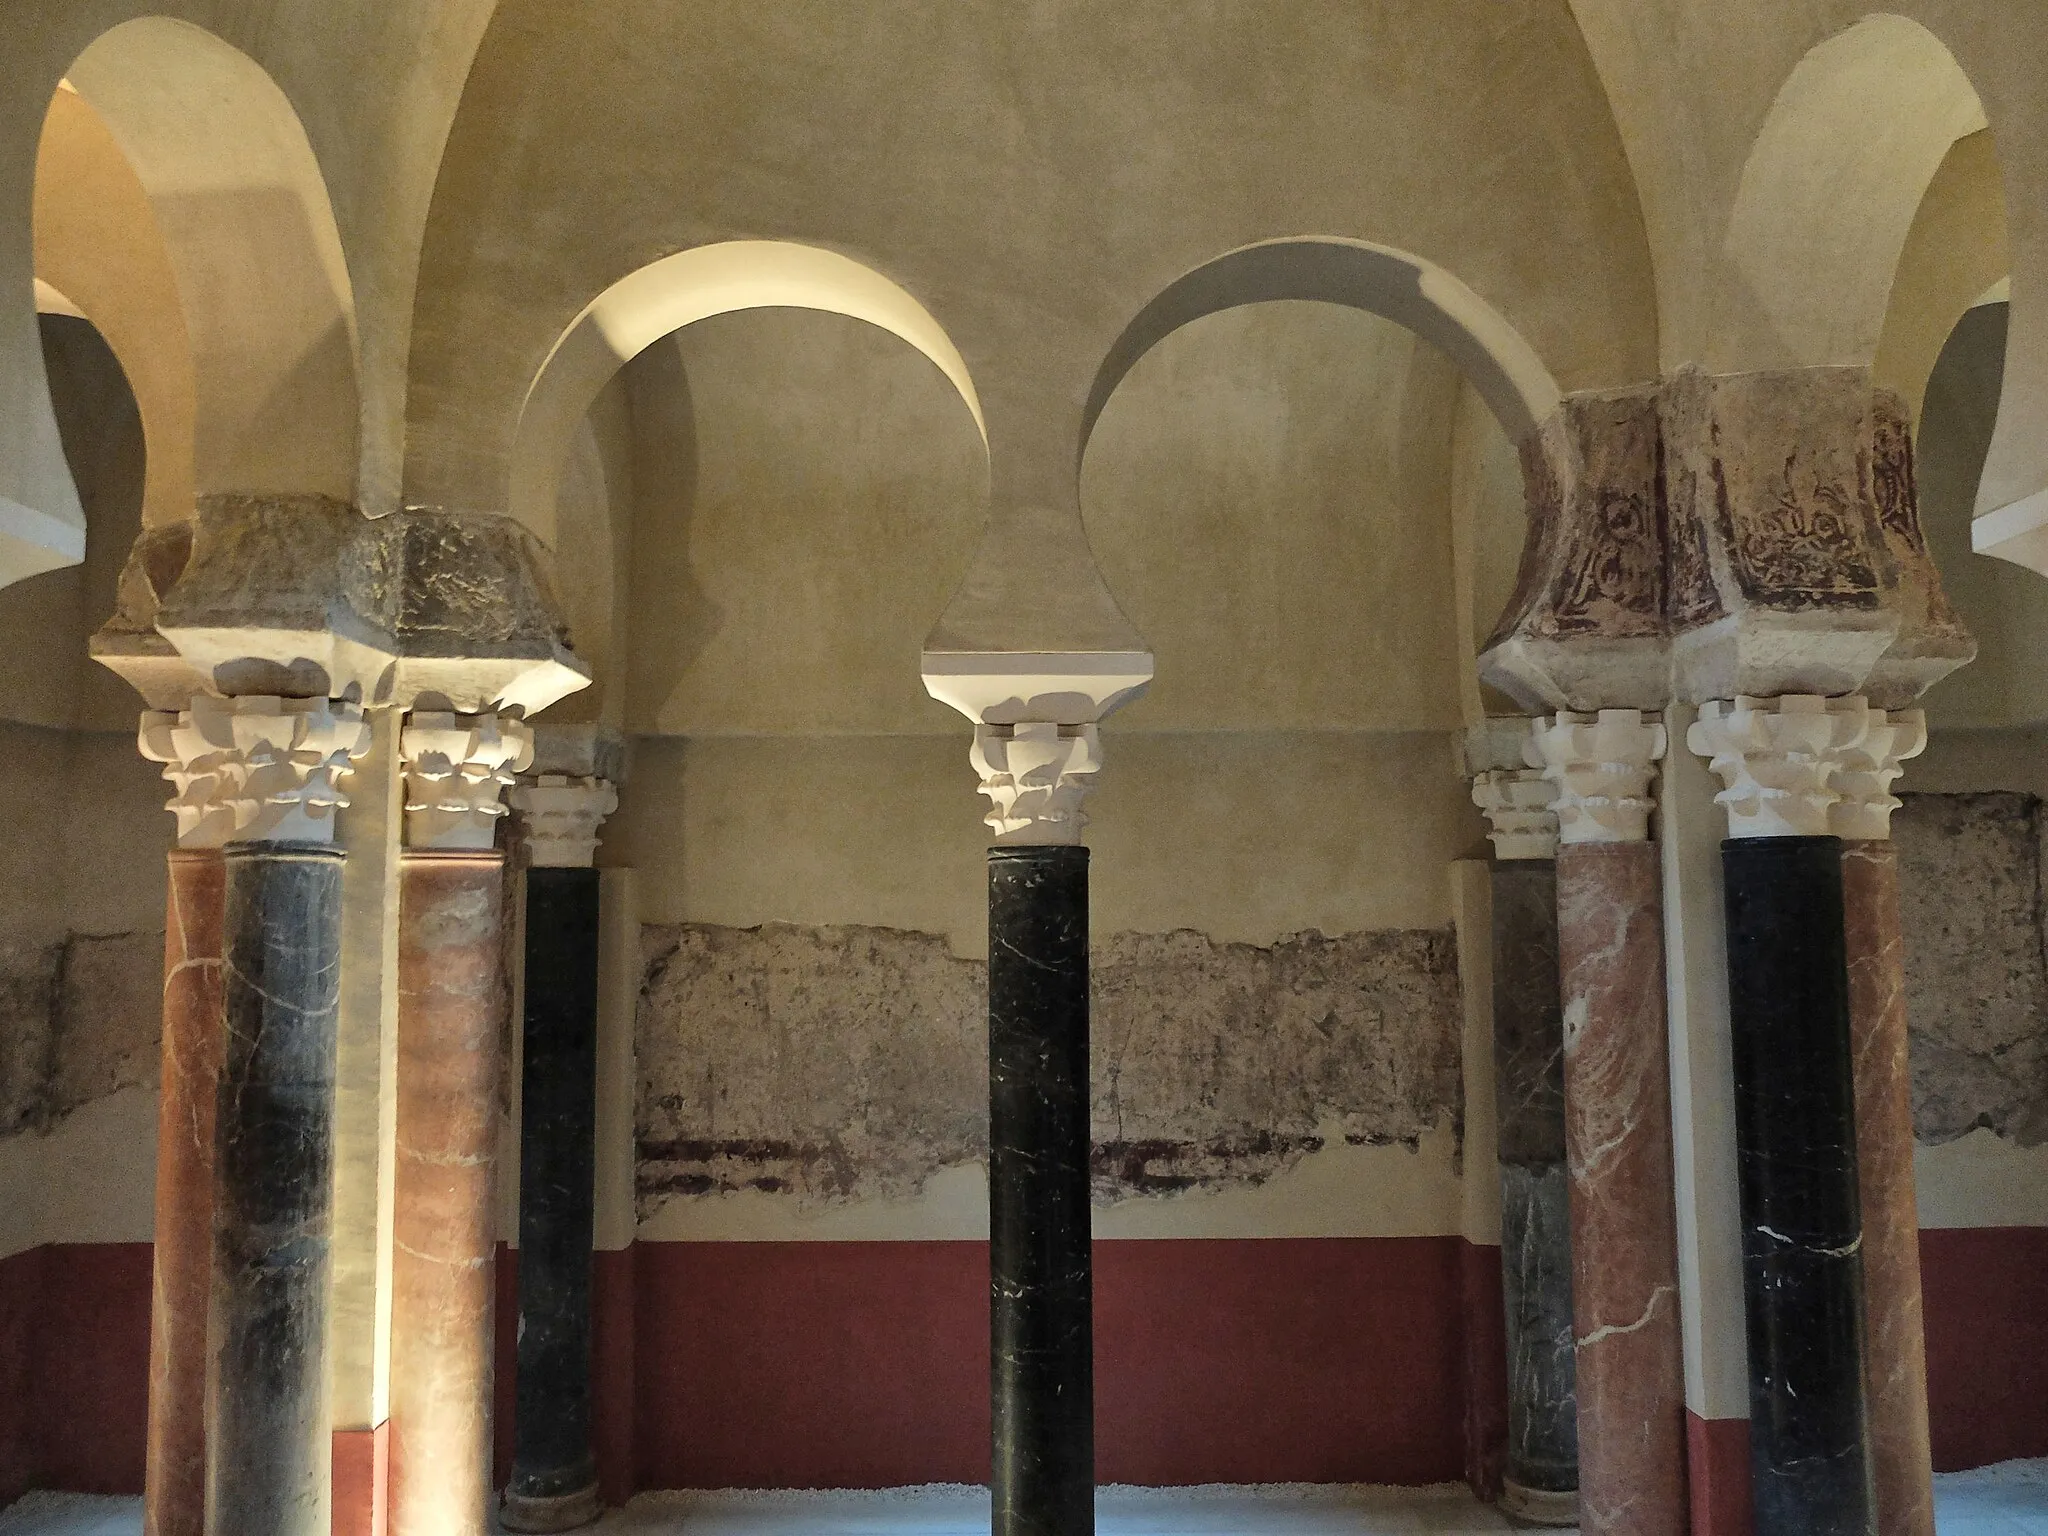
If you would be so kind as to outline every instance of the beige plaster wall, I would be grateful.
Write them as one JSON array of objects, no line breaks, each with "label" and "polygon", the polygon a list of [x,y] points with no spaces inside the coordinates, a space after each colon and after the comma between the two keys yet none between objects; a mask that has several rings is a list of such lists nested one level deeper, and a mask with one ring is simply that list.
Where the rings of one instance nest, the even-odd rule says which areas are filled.
[{"label": "beige plaster wall", "polygon": [[[1620,146],[1570,16],[1549,0],[1459,0],[1454,4],[1212,6],[1193,27],[1182,14],[1147,8],[924,3],[855,12],[822,1],[762,10],[638,0],[600,12],[515,0],[497,8],[452,134],[421,280],[407,494],[457,506],[500,503],[519,396],[556,338],[599,291],[661,252],[736,236],[796,238],[848,252],[911,290],[958,344],[988,412],[998,506],[1069,505],[1080,395],[1120,328],[1169,280],[1215,255],[1260,239],[1306,233],[1356,236],[1411,251],[1453,270],[1529,339],[1565,388],[1637,380],[1655,369],[1649,268]],[[1446,175],[1469,195],[1443,196]]]}]

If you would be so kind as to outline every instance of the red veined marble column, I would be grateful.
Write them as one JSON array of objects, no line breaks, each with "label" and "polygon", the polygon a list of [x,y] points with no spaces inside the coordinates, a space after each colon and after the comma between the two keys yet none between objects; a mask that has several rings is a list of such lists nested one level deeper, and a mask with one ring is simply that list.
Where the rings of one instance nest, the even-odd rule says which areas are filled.
[{"label": "red veined marble column", "polygon": [[407,848],[401,859],[395,1196],[390,1401],[390,1531],[393,1536],[482,1536],[490,1528],[497,1121],[506,999],[500,958],[504,860],[492,843],[501,787],[532,750],[526,727],[498,716],[414,713],[401,735],[407,784]]},{"label": "red veined marble column", "polygon": [[1924,716],[1915,709],[1885,715],[1875,711],[1865,739],[1846,754],[1834,782],[1842,797],[1831,810],[1831,824],[1841,838],[1866,1311],[1866,1389],[1879,1529],[1885,1536],[1934,1536],[1935,1526],[1914,1164],[1914,1140],[1897,864],[1889,817],[1899,803],[1889,792],[1903,760],[1919,754],[1926,742]]},{"label": "red veined marble column", "polygon": [[221,976],[224,863],[219,847],[178,847],[169,852],[161,1082],[155,1202],[152,1308],[144,1512],[145,1536],[202,1536],[204,1528],[206,1355],[212,1250],[212,1193],[216,1090],[221,1066],[222,1034]]},{"label": "red veined marble column", "polygon": [[1564,1022],[1564,1092],[1573,1258],[1572,1271],[1579,1437],[1579,1516],[1584,1536],[1687,1536],[1684,1410],[1659,857],[1648,837],[1651,780],[1665,747],[1665,729],[1634,710],[1604,710],[1539,722],[1531,740],[1557,790],[1560,989]]}]

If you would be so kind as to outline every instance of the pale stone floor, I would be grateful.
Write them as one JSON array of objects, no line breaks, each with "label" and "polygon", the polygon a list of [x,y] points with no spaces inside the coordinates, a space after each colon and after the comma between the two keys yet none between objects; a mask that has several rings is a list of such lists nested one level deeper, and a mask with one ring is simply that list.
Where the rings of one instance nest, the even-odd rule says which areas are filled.
[{"label": "pale stone floor", "polygon": [[[1155,1490],[1107,1488],[1098,1495],[1098,1536],[1406,1536],[1410,1533],[1468,1536],[1514,1528],[1459,1488],[1411,1490],[1275,1486]],[[875,1493],[671,1493],[643,1495],[599,1527],[618,1536],[978,1536],[988,1530],[987,1494],[978,1488],[936,1487]],[[2048,1460],[2011,1463],[1937,1478],[1939,1536],[2048,1536]],[[33,1493],[0,1514],[0,1536],[136,1536],[140,1526],[139,1499]]]}]

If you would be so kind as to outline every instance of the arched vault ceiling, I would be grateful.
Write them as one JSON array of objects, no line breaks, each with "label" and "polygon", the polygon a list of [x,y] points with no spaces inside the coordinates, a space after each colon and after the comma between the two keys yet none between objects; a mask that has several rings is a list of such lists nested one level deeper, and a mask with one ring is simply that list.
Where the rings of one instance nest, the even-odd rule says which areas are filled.
[{"label": "arched vault ceiling", "polygon": [[[1611,100],[1637,186],[1656,269],[1662,362],[1666,370],[1712,358],[1715,306],[1731,283],[1723,267],[1727,235],[1753,149],[1762,137],[1780,93],[1807,56],[1879,9],[1862,0],[1568,0]],[[1979,495],[1981,511],[2003,506],[2048,487],[2048,197],[2048,98],[2039,85],[2048,69],[2048,7],[1967,0],[1891,0],[1881,12],[1917,23],[1939,40],[1975,90],[1996,146],[2011,223],[2013,326],[2000,425]],[[1897,101],[1880,92],[1864,108],[1895,109]],[[1915,202],[1927,184],[1925,174],[1910,192]]]},{"label": "arched vault ceiling", "polygon": [[986,410],[997,499],[1070,505],[1081,404],[1101,360],[1127,322],[1176,277],[1224,252],[1278,235],[1335,235],[1374,241],[1442,265],[1503,315],[1567,389],[1635,382],[1655,372],[1650,264],[1621,144],[1570,15],[1544,0],[1304,0],[1281,7],[1244,0],[1165,7],[951,0],[855,7],[828,0],[748,7],[697,0],[618,0],[601,8],[508,0],[492,20],[457,117],[431,218],[414,339],[407,496],[422,503],[500,509],[519,400],[550,347],[592,298],[625,274],[674,250],[732,237],[793,239],[844,251],[910,290],[959,346]]},{"label": "arched vault ceiling", "polygon": [[396,506],[404,413],[403,394],[420,245],[446,133],[495,0],[452,0],[397,4],[375,0],[0,0],[0,57],[8,62],[8,88],[0,93],[0,230],[0,290],[11,306],[0,318],[0,493],[35,502],[54,494],[38,480],[38,466],[50,470],[53,444],[29,441],[37,422],[48,417],[30,289],[29,219],[37,150],[44,113],[59,79],[98,37],[139,17],[166,17],[193,24],[247,55],[277,84],[303,127],[331,201],[360,325],[362,394],[358,496],[373,512]]}]

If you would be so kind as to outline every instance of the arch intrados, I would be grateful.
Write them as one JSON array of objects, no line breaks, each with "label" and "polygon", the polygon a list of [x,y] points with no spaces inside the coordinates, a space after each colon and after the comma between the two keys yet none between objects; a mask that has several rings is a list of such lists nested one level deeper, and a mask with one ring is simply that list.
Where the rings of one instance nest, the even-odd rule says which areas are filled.
[{"label": "arch intrados", "polygon": [[1132,319],[1103,360],[1083,411],[1077,465],[1111,396],[1140,360],[1169,335],[1202,317],[1251,304],[1279,301],[1319,301],[1363,311],[1399,324],[1440,350],[1472,385],[1516,442],[1553,413],[1561,397],[1554,378],[1537,353],[1503,316],[1453,274],[1431,262],[1388,247],[1337,237],[1279,239],[1241,248],[1208,261],[1167,286]]},{"label": "arch intrados", "polygon": [[907,290],[853,258],[825,248],[784,241],[727,241],[676,252],[625,275],[590,302],[560,336],[528,388],[516,427],[509,498],[512,515],[549,545],[554,541],[554,495],[576,428],[606,382],[624,365],[664,337],[704,319],[753,309],[790,308],[837,314],[881,328],[915,347],[942,372],[958,392],[986,446],[983,411],[965,360],[937,320]]},{"label": "arch intrados", "polygon": [[1722,243],[1723,271],[1706,363],[1714,371],[1871,364],[1876,354],[1900,258],[1927,189],[1956,140],[1987,128],[1986,112],[1973,86],[1947,45],[1917,20],[1878,12],[1818,43],[1804,55],[1783,82],[1746,159]]},{"label": "arch intrados", "polygon": [[295,107],[269,73],[250,56],[200,26],[165,16],[143,16],[115,25],[90,42],[66,69],[64,84],[94,109],[142,185],[169,256],[192,360],[196,398],[193,452],[197,492],[313,492],[349,500],[355,491],[359,412],[359,351],[352,283],[323,173]]}]

